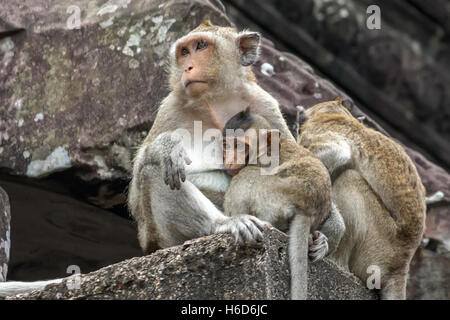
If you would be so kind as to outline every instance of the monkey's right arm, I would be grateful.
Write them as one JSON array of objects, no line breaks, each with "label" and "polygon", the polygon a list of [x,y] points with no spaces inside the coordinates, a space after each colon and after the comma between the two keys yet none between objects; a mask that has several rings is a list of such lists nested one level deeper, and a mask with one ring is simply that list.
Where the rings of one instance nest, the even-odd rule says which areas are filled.
[{"label": "monkey's right arm", "polygon": [[331,177],[337,169],[338,169],[346,165],[350,162],[352,157],[351,148],[347,141],[341,137],[332,133],[325,135],[319,135],[305,138],[302,134],[298,142],[312,152],[316,157],[320,159],[327,169]]},{"label": "monkey's right arm", "polygon": [[156,241],[160,247],[167,247],[180,244],[187,240],[215,233],[229,232],[239,241],[255,242],[262,239],[262,229],[265,223],[254,217],[244,216],[231,218],[226,216],[185,176],[185,164],[191,163],[179,135],[171,132],[164,132],[151,142],[144,143],[139,150],[134,163],[133,178],[130,189],[129,198],[129,206],[137,221],[141,246],[145,249],[146,244]]}]

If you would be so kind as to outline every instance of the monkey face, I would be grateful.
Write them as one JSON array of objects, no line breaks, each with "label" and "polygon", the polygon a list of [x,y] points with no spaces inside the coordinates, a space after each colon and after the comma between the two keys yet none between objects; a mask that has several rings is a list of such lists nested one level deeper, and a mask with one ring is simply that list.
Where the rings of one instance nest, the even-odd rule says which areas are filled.
[{"label": "monkey face", "polygon": [[177,64],[181,72],[181,85],[189,96],[199,96],[210,87],[209,72],[210,66],[214,56],[214,42],[211,38],[204,34],[195,34],[182,39],[178,42],[175,51]]},{"label": "monkey face", "polygon": [[215,26],[208,21],[205,22],[185,36],[177,40],[170,49],[171,62],[170,69],[170,86],[173,91],[182,92],[191,97],[199,98],[206,94],[213,96],[217,94],[226,96],[227,90],[233,90],[241,85],[241,81],[256,81],[254,74],[249,67],[257,61],[259,56],[260,38],[259,33],[246,31],[238,33],[234,28]]},{"label": "monkey face", "polygon": [[249,151],[249,146],[247,137],[241,137],[233,136],[224,138],[223,148],[224,164],[226,169],[226,173],[231,176],[235,175],[248,163]]}]

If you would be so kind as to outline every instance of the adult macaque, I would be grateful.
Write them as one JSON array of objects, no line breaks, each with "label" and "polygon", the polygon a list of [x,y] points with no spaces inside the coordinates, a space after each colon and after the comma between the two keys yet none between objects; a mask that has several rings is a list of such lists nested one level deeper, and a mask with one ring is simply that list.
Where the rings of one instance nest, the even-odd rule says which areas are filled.
[{"label": "adult macaque", "polygon": [[[365,282],[371,274],[371,270],[379,269],[381,277],[381,299],[405,299],[407,277],[410,262],[421,241],[424,230],[426,209],[425,190],[414,165],[402,147],[391,139],[376,131],[366,127],[359,121],[342,105],[341,100],[320,103],[305,111],[306,121],[301,127],[298,142],[311,151],[325,164],[332,178],[333,201],[337,206],[344,220],[346,231],[340,230],[341,237],[329,237],[329,246],[335,246],[332,241],[338,240],[337,250],[331,251],[330,258],[349,270]],[[339,233],[339,227],[331,220],[325,222],[321,231],[327,236],[327,229],[334,230],[334,234]]]},{"label": "adult macaque", "polygon": [[260,45],[260,34],[247,31],[238,33],[234,28],[214,26],[207,20],[190,33],[175,42],[170,51],[170,94],[163,100],[151,130],[136,155],[128,197],[129,207],[138,224],[138,236],[141,247],[148,253],[156,249],[180,244],[189,239],[220,232],[231,232],[238,240],[257,241],[262,237],[261,229],[265,223],[250,215],[227,217],[221,210],[224,194],[230,184],[230,178],[224,171],[221,146],[221,131],[229,118],[251,105],[251,112],[263,116],[273,128],[280,131],[282,139],[295,141],[286,124],[279,109],[278,102],[258,85],[250,66],[258,60]]},{"label": "adult macaque", "polygon": [[[170,52],[170,93],[162,102],[151,130],[136,155],[128,197],[129,207],[138,224],[138,236],[141,247],[148,253],[160,248],[181,244],[186,240],[219,232],[231,232],[238,240],[255,241],[262,239],[261,228],[267,224],[252,216],[226,217],[220,209],[231,178],[224,172],[221,138],[211,141],[217,132],[220,137],[224,125],[231,116],[251,105],[252,111],[265,117],[272,127],[279,130],[283,139],[294,140],[281,114],[277,101],[257,84],[250,66],[258,60],[260,47],[260,35],[255,32],[238,32],[232,28],[214,26],[207,20],[194,30],[174,43]],[[61,278],[47,282],[8,282],[0,284],[0,296],[41,289],[47,284],[60,282]],[[193,135],[199,132],[200,140]],[[216,147],[217,152],[210,152]]]}]

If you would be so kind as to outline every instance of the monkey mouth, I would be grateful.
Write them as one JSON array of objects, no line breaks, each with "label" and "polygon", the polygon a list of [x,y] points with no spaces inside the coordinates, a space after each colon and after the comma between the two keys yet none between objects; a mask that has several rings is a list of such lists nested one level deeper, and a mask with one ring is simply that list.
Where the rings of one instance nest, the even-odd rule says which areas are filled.
[{"label": "monkey mouth", "polygon": [[185,83],[185,88],[186,88],[190,85],[194,83],[207,83],[206,81],[196,80],[190,80]]}]

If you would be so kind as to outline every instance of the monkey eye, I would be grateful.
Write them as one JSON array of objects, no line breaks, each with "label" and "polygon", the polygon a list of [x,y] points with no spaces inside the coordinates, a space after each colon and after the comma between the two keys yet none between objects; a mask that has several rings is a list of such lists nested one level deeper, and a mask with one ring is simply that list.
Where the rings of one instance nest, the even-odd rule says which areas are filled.
[{"label": "monkey eye", "polygon": [[188,55],[189,54],[189,50],[185,47],[184,46],[181,50],[181,55],[184,56]]},{"label": "monkey eye", "polygon": [[243,142],[239,141],[237,141],[236,144],[236,148],[238,148],[240,150],[244,149],[245,145]]},{"label": "monkey eye", "polygon": [[208,44],[205,40],[201,39],[203,40],[199,40],[197,44],[197,48],[195,49],[199,50],[207,47],[208,45]]}]

